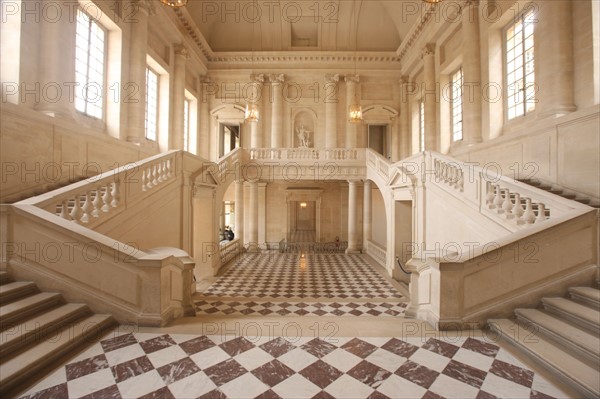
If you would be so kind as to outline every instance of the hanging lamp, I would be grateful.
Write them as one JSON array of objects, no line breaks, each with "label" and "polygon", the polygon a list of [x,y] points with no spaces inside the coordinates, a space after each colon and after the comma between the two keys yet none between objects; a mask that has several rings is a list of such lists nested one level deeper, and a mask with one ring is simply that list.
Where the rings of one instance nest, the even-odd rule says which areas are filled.
[{"label": "hanging lamp", "polygon": [[161,3],[168,6],[172,7],[177,8],[185,6],[188,2],[188,0],[160,0]]},{"label": "hanging lamp", "polygon": [[[245,114],[244,118],[245,122],[258,122],[260,117],[259,112],[258,106],[255,101],[250,101],[250,99],[247,99],[245,110]],[[252,21],[251,53],[251,64],[252,72],[250,76],[253,78],[254,76],[254,34],[255,32],[254,25],[257,21]],[[256,6],[257,8],[256,0],[254,0],[255,6],[255,10],[257,10]]]},{"label": "hanging lamp", "polygon": [[[352,102],[348,107],[349,122],[359,124],[363,122],[363,117],[362,108],[358,99],[356,89],[355,87]],[[356,71],[357,69],[356,65],[357,63],[357,47],[358,29],[358,25],[360,14],[360,7],[357,14],[356,12],[355,31],[355,38],[354,61],[354,77],[358,76],[357,75]],[[356,8],[356,0],[354,0],[352,15],[354,19]],[[362,5],[362,0],[361,1],[361,7]]]}]

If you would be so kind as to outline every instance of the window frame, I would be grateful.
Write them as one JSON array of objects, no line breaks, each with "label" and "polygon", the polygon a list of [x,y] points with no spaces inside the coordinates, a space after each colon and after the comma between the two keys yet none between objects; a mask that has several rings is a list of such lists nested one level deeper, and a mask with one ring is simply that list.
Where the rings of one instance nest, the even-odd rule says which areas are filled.
[{"label": "window frame", "polygon": [[183,125],[184,123],[183,130],[183,150],[191,153],[190,149],[191,139],[190,135],[191,131],[191,110],[192,100],[188,99],[189,98],[184,98],[184,118]]},{"label": "window frame", "polygon": [[425,151],[425,103],[423,99],[420,99],[419,102],[419,152],[421,152]]},{"label": "window frame", "polygon": [[[514,18],[502,29],[503,73],[504,89],[506,94],[504,97],[504,118],[505,122],[511,121],[528,116],[536,111],[537,98],[535,89],[536,85],[535,50],[536,43],[535,36],[535,25],[536,21],[534,9],[520,14]],[[523,27],[521,33],[521,53],[520,58],[522,62],[521,68],[522,72],[523,89],[519,89],[519,94],[513,94],[515,90],[510,88],[509,79],[509,74],[518,71],[516,68],[509,72],[509,62],[520,59],[516,57],[509,61],[508,58],[508,44],[509,40],[508,36],[508,32],[512,27],[516,27],[520,23]],[[531,48],[533,57],[528,63],[526,57],[526,39],[530,37],[525,35],[525,29],[526,25],[533,25],[533,29],[531,36],[533,42]],[[511,106],[509,102],[515,96],[523,96],[522,101]],[[527,90],[533,84],[533,98],[527,99]],[[520,114],[510,117],[510,109],[520,110]],[[529,62],[533,65],[532,72],[526,74],[526,67]],[[527,79],[528,75],[534,79],[532,83]],[[528,104],[533,104],[532,108],[528,110]],[[516,45],[513,49],[517,48]]]},{"label": "window frame", "polygon": [[[145,110],[145,127],[144,131],[146,140],[154,142],[158,142],[159,128],[160,101],[160,74],[153,68],[149,65],[146,65],[146,87]],[[149,110],[149,73],[155,74],[156,78],[156,99],[154,103],[155,107],[155,116],[154,120],[155,132],[155,138],[150,138],[148,134]]]},{"label": "window frame", "polygon": [[[88,47],[86,65],[85,84],[83,88],[77,85],[75,90],[74,107],[78,113],[87,117],[102,121],[106,121],[107,101],[107,97],[108,53],[109,31],[100,21],[94,18],[79,6],[77,9],[75,43],[75,66],[74,70],[75,76],[75,82],[77,82],[77,40],[78,36],[77,29],[79,25],[79,18],[80,12],[87,20],[88,28]],[[90,82],[90,66],[92,30],[92,24],[95,24],[103,33],[102,66],[102,74],[100,108],[101,117],[89,113],[88,108],[90,104],[94,105],[97,104],[87,101],[87,93],[83,94],[84,87],[92,83],[98,82]],[[84,101],[85,109],[80,111],[77,107],[77,93],[81,93],[80,98]]]},{"label": "window frame", "polygon": [[[464,101],[463,97],[464,93],[464,74],[463,67],[461,66],[450,74],[450,89],[451,87],[450,96],[450,123],[452,142],[454,143],[459,142],[464,140]],[[455,120],[457,108],[459,109],[460,119],[457,123]],[[461,75],[457,86],[455,78],[459,74]],[[457,132],[456,127],[460,125],[460,131]],[[456,138],[458,133],[460,134],[460,138]]]}]

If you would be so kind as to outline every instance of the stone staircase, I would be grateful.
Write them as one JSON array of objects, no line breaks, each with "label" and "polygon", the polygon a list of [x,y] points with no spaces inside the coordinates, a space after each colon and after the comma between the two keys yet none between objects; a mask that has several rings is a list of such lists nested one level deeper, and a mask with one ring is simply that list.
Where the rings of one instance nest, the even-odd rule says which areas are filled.
[{"label": "stone staircase", "polygon": [[565,382],[573,387],[586,397],[593,398],[600,397],[600,290],[590,287],[571,287],[568,298],[558,297],[543,298],[540,307],[536,309],[515,309],[515,319],[494,319],[488,321],[490,328],[507,341],[512,344],[548,369]]},{"label": "stone staircase", "polygon": [[548,192],[554,194],[555,194],[567,199],[574,200],[580,203],[596,208],[600,208],[600,201],[580,195],[563,188],[542,181],[537,179],[521,179],[520,182],[530,185]]},{"label": "stone staircase", "polygon": [[93,314],[86,305],[66,303],[59,293],[40,292],[36,285],[31,282],[14,281],[6,271],[0,271],[0,397],[8,397],[33,382],[36,376],[42,375],[51,368],[58,366],[70,355],[75,354],[86,345],[96,342],[107,330],[116,324],[112,316]]}]

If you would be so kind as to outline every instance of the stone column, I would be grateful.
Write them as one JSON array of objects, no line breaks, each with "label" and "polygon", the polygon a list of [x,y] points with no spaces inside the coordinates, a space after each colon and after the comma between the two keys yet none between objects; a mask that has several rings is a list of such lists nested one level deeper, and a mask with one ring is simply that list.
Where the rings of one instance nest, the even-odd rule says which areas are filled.
[{"label": "stone column", "polygon": [[399,127],[399,151],[398,149],[399,156],[397,159],[393,157],[393,161],[397,161],[405,158],[411,155],[410,119],[410,105],[408,92],[409,90],[409,86],[408,77],[404,76],[400,79],[400,104]]},{"label": "stone column", "polygon": [[[248,99],[249,102],[257,106],[259,111],[259,116],[262,117],[261,109],[260,105],[262,100],[262,91],[264,80],[264,74],[257,74],[255,75],[251,75],[251,80],[256,90],[252,97]],[[259,131],[258,125],[258,121],[250,122],[250,148],[262,148],[263,146],[262,132]]]},{"label": "stone column", "polygon": [[337,97],[338,90],[339,74],[325,74],[325,96],[324,100],[325,104],[325,148],[337,148],[337,115],[338,95]]},{"label": "stone column", "polygon": [[174,48],[174,55],[172,100],[171,104],[173,108],[172,115],[172,126],[169,140],[170,144],[170,149],[184,149],[184,112],[185,96],[186,74],[186,62],[189,57],[189,51],[181,44],[177,44]]},{"label": "stone column", "polygon": [[236,238],[240,240],[241,245],[244,245],[244,180],[237,180],[235,188],[235,229],[234,233]]},{"label": "stone column", "polygon": [[567,0],[553,0],[549,1],[539,2],[539,11],[536,16],[535,39],[535,70],[537,91],[536,96],[538,102],[536,106],[538,116],[542,118],[546,117],[563,115],[575,111],[573,85],[574,87],[573,40],[572,13],[572,2]]},{"label": "stone column", "polygon": [[249,244],[254,245],[258,245],[258,226],[259,228],[258,219],[259,208],[258,199],[258,181],[249,182],[249,225],[248,240]]},{"label": "stone column", "polygon": [[425,150],[432,151],[437,151],[437,132],[436,114],[438,94],[435,71],[435,44],[427,44],[422,50],[422,56],[424,67],[424,80],[421,92],[424,103],[424,108],[425,120],[424,124],[425,130]]},{"label": "stone column", "polygon": [[49,9],[48,14],[41,17],[40,31],[39,62],[39,89],[35,89],[40,93],[35,108],[48,115],[56,117],[72,118],[75,112],[74,99],[75,92],[82,93],[83,87],[75,87],[75,56],[76,24],[69,21],[69,15],[73,14],[73,8],[67,6],[68,2],[59,2],[44,0],[40,5],[42,10]]},{"label": "stone column", "polygon": [[469,0],[462,10],[463,62],[463,78],[464,82],[462,98],[463,110],[463,142],[467,144],[481,143],[482,139],[481,133],[482,127],[481,119],[482,115],[481,96],[481,66],[480,41],[479,0]]},{"label": "stone column", "polygon": [[154,13],[154,7],[150,1],[144,0],[131,0],[132,9],[136,10],[135,18],[137,22],[129,24],[130,28],[129,75],[129,82],[134,82],[137,86],[137,95],[134,101],[130,101],[128,105],[128,118],[127,141],[139,144],[145,142],[145,119],[146,97],[146,79],[147,57],[148,27],[148,19],[149,15]]},{"label": "stone column", "polygon": [[348,247],[346,251],[347,254],[360,253],[359,243],[358,239],[357,216],[357,193],[358,189],[359,181],[348,181],[349,185],[348,190]]},{"label": "stone column", "polygon": [[272,107],[271,130],[271,148],[282,148],[284,144],[283,135],[283,95],[282,91],[285,74],[271,74],[270,77],[272,92]]},{"label": "stone column", "polygon": [[364,192],[363,209],[363,248],[366,248],[368,242],[372,237],[372,184],[370,180],[365,180],[363,188]]},{"label": "stone column", "polygon": [[210,96],[212,92],[212,80],[207,76],[201,76],[201,97],[199,100],[199,128],[198,147],[197,154],[206,159],[210,159],[210,113],[209,109],[210,105]]},{"label": "stone column", "polygon": [[346,135],[345,148],[357,148],[358,142],[358,125],[349,121],[348,115],[349,107],[356,102],[360,102],[356,95],[357,85],[360,80],[359,75],[348,75],[345,77],[346,85],[346,119],[348,120],[346,124]]}]

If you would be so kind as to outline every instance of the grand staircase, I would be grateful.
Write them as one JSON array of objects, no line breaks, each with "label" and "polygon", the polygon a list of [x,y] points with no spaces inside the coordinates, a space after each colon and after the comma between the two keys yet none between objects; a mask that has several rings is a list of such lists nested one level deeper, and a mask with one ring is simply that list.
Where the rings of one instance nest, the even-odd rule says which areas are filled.
[{"label": "grand staircase", "polygon": [[0,397],[6,397],[31,383],[36,375],[43,374],[46,369],[58,366],[69,356],[75,354],[84,347],[94,342],[116,323],[112,316],[93,314],[86,305],[66,303],[59,293],[40,292],[37,286],[32,282],[14,281],[6,271],[0,271]]},{"label": "grand staircase", "polygon": [[567,297],[544,297],[538,309],[515,309],[515,319],[497,319],[489,320],[489,326],[503,338],[524,352],[552,372],[559,378],[579,391],[584,397],[595,398],[600,397],[600,290],[590,287],[571,287]]}]

